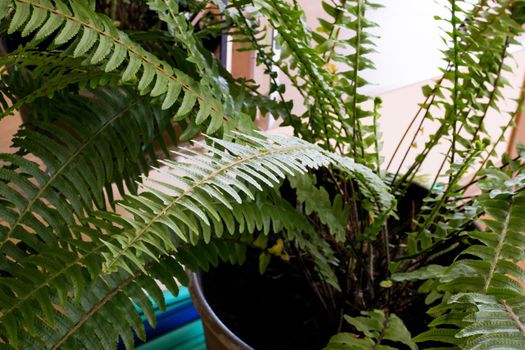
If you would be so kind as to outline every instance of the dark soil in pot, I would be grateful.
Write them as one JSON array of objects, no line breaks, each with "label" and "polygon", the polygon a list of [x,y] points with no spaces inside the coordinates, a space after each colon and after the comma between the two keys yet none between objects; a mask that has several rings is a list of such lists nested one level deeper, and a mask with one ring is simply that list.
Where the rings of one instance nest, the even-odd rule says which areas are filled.
[{"label": "dark soil in pot", "polygon": [[250,254],[244,266],[234,266],[227,264],[223,264],[207,273],[202,274],[202,288],[208,302],[215,313],[228,328],[240,338],[255,349],[270,349],[274,350],[285,349],[321,349],[326,345],[329,339],[337,330],[337,321],[323,306],[301,273],[295,270],[289,265],[277,259],[273,259],[264,275],[259,275],[257,254]]},{"label": "dark soil in pot", "polygon": [[[224,263],[206,273],[201,274],[202,290],[208,303],[216,315],[228,329],[253,348],[258,350],[305,349],[318,350],[325,347],[331,336],[337,333],[339,315],[326,310],[301,273],[295,271],[288,265],[276,259],[273,260],[265,274],[261,276],[258,271],[256,255],[252,254],[244,266],[235,266]],[[425,295],[416,293],[416,287],[407,288],[407,296],[412,301],[400,316],[412,334],[416,335],[426,330],[426,326],[432,319],[426,312]]]}]

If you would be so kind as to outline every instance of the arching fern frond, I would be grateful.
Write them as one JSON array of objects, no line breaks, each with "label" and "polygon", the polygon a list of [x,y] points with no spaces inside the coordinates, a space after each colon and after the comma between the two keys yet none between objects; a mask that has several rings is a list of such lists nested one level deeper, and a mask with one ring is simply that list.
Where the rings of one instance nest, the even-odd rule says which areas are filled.
[{"label": "arching fern frond", "polygon": [[[232,215],[222,213],[232,210],[231,202],[243,203],[244,198],[254,199],[254,191],[261,191],[263,186],[273,187],[287,174],[291,175],[305,173],[308,168],[316,168],[332,164],[347,172],[357,180],[361,187],[362,191],[381,212],[391,207],[393,199],[384,183],[367,168],[357,164],[346,158],[329,153],[314,145],[298,139],[258,134],[257,138],[241,134],[232,142],[216,139],[210,139],[217,147],[201,144],[209,153],[192,157],[182,154],[179,162],[165,162],[169,170],[166,175],[174,179],[174,183],[163,182],[144,186],[144,193],[138,196],[128,196],[119,204],[133,215],[123,233],[107,244],[111,253],[106,255],[105,271],[113,271],[122,268],[132,272],[134,266],[142,267],[148,257],[153,259],[171,250],[175,250],[178,242],[198,242],[202,231],[210,231],[211,226]],[[233,222],[227,226],[230,232],[234,232]]]},{"label": "arching fern frond", "polygon": [[[368,32],[376,25],[365,16],[366,12],[381,6],[369,0],[338,0],[329,2],[324,1],[322,6],[329,19],[319,19],[320,29],[316,31],[313,37],[317,43],[317,48],[329,72],[333,74],[332,85],[339,91],[345,103],[349,121],[354,131],[353,139],[353,153],[360,163],[366,164],[377,171],[381,170],[377,163],[380,150],[371,140],[378,140],[373,134],[376,121],[371,119],[373,112],[364,107],[370,98],[361,92],[361,88],[369,83],[362,76],[362,72],[367,69],[373,69],[374,65],[368,57],[375,49],[373,42],[374,36]],[[349,38],[347,33],[351,33]]]},{"label": "arching fern frond", "polygon": [[475,306],[475,310],[464,319],[466,325],[460,332],[455,335],[456,338],[467,339],[462,348],[469,350],[494,349],[501,348],[511,350],[517,350],[525,348],[525,314],[524,310],[525,302],[525,297],[521,296],[507,299],[500,299],[493,295],[473,294],[460,294],[451,299],[450,303],[467,303]]},{"label": "arching fern frond", "polygon": [[[71,95],[64,101],[55,98],[55,114],[61,118],[61,124],[57,125],[47,122],[37,122],[17,133],[13,141],[15,147],[19,147],[21,153],[28,153],[44,162],[45,169],[40,169],[37,164],[18,155],[0,154],[2,163],[0,189],[2,200],[7,201],[0,211],[0,217],[6,224],[0,226],[1,246],[10,238],[22,239],[27,243],[33,242],[33,248],[37,249],[38,239],[53,240],[54,235],[68,230],[64,226],[83,219],[93,206],[104,207],[108,199],[112,201],[111,183],[116,182],[121,192],[124,193],[124,183],[131,192],[135,187],[135,181],[148,165],[143,151],[153,147],[152,141],[161,137],[160,132],[171,126],[169,113],[154,108],[144,99],[124,89],[93,91],[91,98]],[[143,170],[137,166],[138,159],[145,165]],[[126,130],[126,134],[116,131],[121,129]]]},{"label": "arching fern frond", "polygon": [[[374,180],[375,175],[369,170],[341,157],[324,152],[318,147],[293,138],[261,136],[238,136],[233,142],[211,139],[216,147],[201,145],[209,151],[203,155],[182,156],[182,163],[168,163],[171,171],[167,174],[176,182],[159,184],[165,192],[150,185],[144,186],[147,191],[137,196],[127,196],[121,205],[135,216],[127,219],[102,211],[91,212],[90,225],[68,227],[77,235],[58,237],[49,249],[39,248],[36,254],[10,241],[4,247],[5,252],[17,260],[4,260],[2,268],[8,275],[1,280],[1,338],[11,344],[36,337],[34,344],[74,344],[70,348],[83,344],[111,345],[117,335],[128,337],[127,326],[112,327],[106,339],[98,339],[100,331],[78,333],[82,340],[76,338],[77,330],[102,322],[96,316],[99,310],[110,310],[116,316],[121,309],[111,303],[112,296],[128,293],[126,286],[104,287],[112,277],[101,275],[102,257],[107,259],[105,266],[121,267],[129,271],[119,281],[126,283],[128,277],[137,275],[160,279],[166,286],[175,274],[151,274],[150,264],[154,264],[160,255],[171,254],[177,263],[192,269],[206,269],[220,260],[243,262],[245,246],[232,244],[231,240],[252,245],[257,237],[253,234],[258,230],[264,235],[273,230],[280,232],[287,238],[297,240],[298,246],[312,256],[320,274],[330,276],[330,267],[326,265],[327,248],[315,240],[315,234],[289,204],[283,207],[282,199],[245,201],[246,197],[256,196],[263,185],[274,185],[285,175],[305,172],[309,166],[340,165],[365,181],[363,190],[371,192],[370,199],[380,209],[384,201],[393,199],[384,185],[377,187],[367,179]],[[55,255],[53,246],[69,247],[58,259]],[[157,240],[161,233],[163,242],[157,250],[150,245],[152,239]],[[156,293],[152,285],[141,286],[150,293]],[[56,309],[69,309],[68,319]],[[157,265],[164,267],[179,265],[161,263]],[[148,207],[156,209],[157,213],[150,212]],[[134,300],[142,297],[136,296],[128,295]],[[150,231],[143,229],[149,223]],[[214,240],[210,240],[213,231]]]},{"label": "arching fern frond", "polygon": [[118,30],[109,18],[96,12],[81,1],[64,2],[60,0],[12,0],[8,6],[14,9],[14,13],[11,17],[8,33],[20,31],[24,37],[36,32],[32,40],[36,42],[53,35],[53,43],[58,46],[67,45],[66,53],[75,57],[86,57],[86,64],[102,66],[107,73],[119,69],[123,81],[134,80],[141,94],[148,94],[153,97],[160,97],[163,110],[171,107],[177,100],[179,95],[183,96],[183,101],[177,113],[177,118],[183,118],[199,103],[199,115],[197,119],[201,122],[211,117],[207,130],[208,133],[213,133],[221,127],[224,119],[228,119],[224,112],[221,101],[214,99],[212,94],[204,85],[200,84],[184,73],[158,58],[135,43],[124,33]]},{"label": "arching fern frond", "polygon": [[[161,310],[165,310],[164,295],[157,281],[164,284],[174,295],[178,294],[178,284],[187,284],[187,276],[182,266],[170,257],[162,257],[162,263],[148,263],[148,277],[139,271],[130,275],[121,273],[102,277],[98,275],[83,286],[81,293],[78,297],[70,298],[57,294],[52,290],[41,290],[36,298],[22,308],[20,304],[14,313],[8,309],[8,316],[2,315],[2,331],[0,337],[15,347],[19,345],[25,349],[105,349],[114,348],[120,336],[128,349],[132,349],[134,344],[132,329],[141,339],[145,339],[143,324],[135,309],[135,305],[141,306],[150,325],[155,325],[155,317],[151,301],[155,301]],[[49,303],[52,309],[41,309],[43,303]],[[81,275],[87,272],[80,269],[76,273]],[[57,307],[64,312],[54,310],[53,306]],[[71,278],[72,273],[61,278]],[[32,309],[30,315],[24,312]],[[63,258],[59,262],[68,260]],[[61,288],[68,288],[64,284]]]},{"label": "arching fern frond", "polygon": [[447,269],[440,278],[439,289],[445,293],[442,303],[429,311],[440,316],[430,324],[430,330],[416,337],[417,342],[425,342],[430,340],[459,345],[464,349],[491,349],[498,344],[505,344],[508,349],[522,349],[525,342],[525,334],[519,306],[524,304],[523,287],[525,280],[525,271],[521,265],[525,248],[525,175],[521,173],[515,174],[501,170],[490,169],[485,172],[486,178],[479,184],[483,192],[477,199],[476,204],[487,217],[483,220],[487,227],[486,232],[472,231],[467,234],[479,243],[469,247],[461,254],[467,258],[460,258]]}]

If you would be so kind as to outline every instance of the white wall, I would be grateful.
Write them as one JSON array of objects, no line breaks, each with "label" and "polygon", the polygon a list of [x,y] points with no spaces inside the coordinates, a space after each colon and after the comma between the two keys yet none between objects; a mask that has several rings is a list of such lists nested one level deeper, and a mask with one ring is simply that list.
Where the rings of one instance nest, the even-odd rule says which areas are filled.
[{"label": "white wall", "polygon": [[440,49],[444,49],[445,45],[441,38],[442,33],[441,24],[433,18],[437,15],[444,17],[448,15],[448,11],[444,5],[449,1],[439,0],[379,0],[378,3],[385,7],[367,13],[367,17],[373,22],[377,23],[378,27],[370,31],[375,35],[379,36],[375,41],[377,45],[377,52],[370,55],[370,59],[375,63],[377,69],[365,71],[362,76],[372,84],[362,91],[375,95],[425,80],[439,75],[439,67],[443,65],[442,56]]},{"label": "white wall", "polygon": [[[442,55],[441,51],[447,47],[442,38],[443,32],[445,23],[441,21],[437,21],[434,16],[449,18],[448,0],[375,0],[384,7],[371,11],[366,16],[379,26],[370,32],[380,37],[375,40],[378,52],[369,56],[376,65],[376,70],[365,71],[362,76],[372,84],[362,90],[366,93],[376,95],[435,77],[440,75],[439,67],[443,67]],[[515,52],[523,48],[514,46],[510,51]]]},{"label": "white wall", "polygon": [[[377,52],[368,55],[376,66],[376,70],[368,70],[363,73],[363,77],[370,82],[370,86],[364,88],[363,92],[375,95],[401,87],[416,83],[439,75],[439,68],[442,64],[440,49],[445,47],[441,37],[440,23],[434,19],[434,15],[446,16],[450,14],[446,8],[447,0],[376,0],[383,8],[370,11],[365,15],[379,26],[369,31],[379,37],[374,40],[377,46]],[[317,17],[325,17],[320,0],[303,0],[299,1],[305,12],[309,26],[314,29],[319,26]]]}]

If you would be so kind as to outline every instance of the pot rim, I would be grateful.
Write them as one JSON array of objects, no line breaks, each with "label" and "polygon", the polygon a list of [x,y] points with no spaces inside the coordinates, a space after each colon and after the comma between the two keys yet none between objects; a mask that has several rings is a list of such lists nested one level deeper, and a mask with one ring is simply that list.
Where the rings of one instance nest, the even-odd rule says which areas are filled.
[{"label": "pot rim", "polygon": [[189,285],[190,291],[194,305],[201,317],[201,320],[211,329],[218,332],[222,332],[224,334],[241,350],[255,350],[243,341],[224,324],[215,313],[208,303],[205,297],[202,289],[201,276],[201,272],[190,272],[190,281]]}]

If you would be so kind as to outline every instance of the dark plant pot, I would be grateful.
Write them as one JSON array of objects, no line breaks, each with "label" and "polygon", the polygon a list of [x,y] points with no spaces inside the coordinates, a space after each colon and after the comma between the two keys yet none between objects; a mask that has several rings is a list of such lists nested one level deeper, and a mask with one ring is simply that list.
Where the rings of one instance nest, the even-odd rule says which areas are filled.
[{"label": "dark plant pot", "polygon": [[337,320],[334,320],[333,312],[326,310],[300,271],[279,259],[272,259],[264,275],[260,275],[258,269],[258,254],[256,250],[248,249],[246,262],[241,266],[222,263],[205,273],[192,274],[190,289],[197,310],[202,317],[208,348],[212,350],[240,349],[275,350],[295,349],[310,350],[317,350],[325,346],[330,338],[337,330]]},{"label": "dark plant pot", "polygon": [[[307,349],[318,349],[324,347],[331,336],[337,332],[337,326],[330,317],[324,315],[322,308],[315,304],[315,294],[313,298],[296,295],[312,293],[312,289],[298,281],[296,271],[278,259],[273,259],[265,275],[259,276],[257,265],[257,254],[248,254],[247,263],[241,267],[222,264],[207,273],[195,273],[191,275],[190,290],[197,310],[201,316],[205,331],[206,341],[210,350],[248,349],[267,349],[271,350],[296,348]],[[425,325],[432,320],[426,313],[425,295],[416,293],[417,284],[412,294],[413,301],[401,315],[406,321],[406,325],[413,334],[418,334],[426,329]],[[409,199],[400,201],[398,211],[399,215],[405,215],[422,205],[422,199],[429,193],[427,188],[418,184],[411,184],[409,191]],[[446,265],[452,263],[455,257],[468,246],[468,242],[463,242],[459,246],[440,257],[435,263]],[[294,329],[300,323],[302,328],[306,322],[315,323],[297,334],[287,335],[286,331],[277,328]],[[264,315],[267,310],[274,312],[286,321],[268,322]],[[310,315],[298,317],[299,322],[287,319],[289,314],[304,312]],[[303,344],[293,344],[294,340],[302,341],[301,333],[311,338]],[[475,225],[466,230],[480,229]],[[292,281],[282,283],[279,279]],[[290,307],[286,304],[297,304]]]},{"label": "dark plant pot", "polygon": [[208,350],[249,350],[254,348],[249,346],[227,328],[214,312],[208,303],[204,295],[202,286],[200,273],[192,273],[190,277],[190,291],[194,305],[201,317],[202,321]]}]

